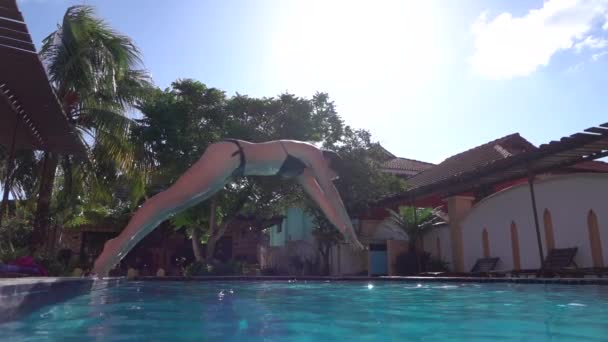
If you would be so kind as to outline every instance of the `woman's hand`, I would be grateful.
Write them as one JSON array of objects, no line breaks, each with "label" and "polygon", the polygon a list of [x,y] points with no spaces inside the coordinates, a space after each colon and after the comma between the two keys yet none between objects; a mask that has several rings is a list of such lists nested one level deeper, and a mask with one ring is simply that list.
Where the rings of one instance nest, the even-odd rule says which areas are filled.
[{"label": "woman's hand", "polygon": [[366,250],[366,247],[358,240],[357,236],[353,233],[353,234],[347,237],[346,238],[347,241],[355,250],[360,251]]}]

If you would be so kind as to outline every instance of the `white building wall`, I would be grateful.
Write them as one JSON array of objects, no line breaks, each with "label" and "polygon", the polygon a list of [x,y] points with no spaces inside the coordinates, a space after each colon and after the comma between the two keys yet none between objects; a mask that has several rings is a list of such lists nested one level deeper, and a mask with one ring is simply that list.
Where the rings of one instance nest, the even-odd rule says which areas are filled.
[{"label": "white building wall", "polygon": [[334,276],[349,275],[357,275],[366,272],[367,268],[367,251],[357,251],[348,244],[340,244],[333,247],[330,252],[330,275]]},{"label": "white building wall", "polygon": [[[555,176],[535,181],[535,188],[539,222],[544,253],[547,253],[544,230],[543,213],[545,209],[549,209],[552,219],[555,244],[555,248],[579,247],[575,259],[579,267],[593,267],[589,240],[587,219],[590,208],[597,215],[602,245],[604,265],[608,265],[608,174],[571,174],[569,175]],[[513,269],[513,262],[510,227],[512,222],[516,223],[518,231],[521,268],[538,268],[540,263],[529,188],[526,183],[502,191],[487,198],[475,205],[463,222],[464,258],[465,270],[469,270],[478,258],[483,257],[482,230],[487,229],[489,237],[490,256],[501,257],[497,269],[508,270]]]}]

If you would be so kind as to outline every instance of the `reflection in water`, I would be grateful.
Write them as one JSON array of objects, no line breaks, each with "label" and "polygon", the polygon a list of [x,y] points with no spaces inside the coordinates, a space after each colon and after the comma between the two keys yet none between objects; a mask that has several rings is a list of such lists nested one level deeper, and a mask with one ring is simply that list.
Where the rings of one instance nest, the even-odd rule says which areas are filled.
[{"label": "reflection in water", "polygon": [[202,334],[206,337],[222,339],[221,338],[231,337],[236,339],[256,336],[260,337],[269,335],[274,336],[280,335],[280,323],[271,312],[263,305],[255,299],[240,298],[233,290],[225,290],[223,289],[218,292],[216,301],[211,303],[203,308],[202,320]]},{"label": "reflection in water", "polygon": [[604,319],[608,314],[608,288],[599,286],[578,287],[557,285],[499,284],[383,283],[269,282],[265,283],[129,282],[123,286],[97,291],[33,313],[20,321],[0,325],[5,341],[31,340],[56,341],[76,340],[111,341],[141,340],[150,341],[231,341],[392,340],[533,340],[570,340],[601,341],[608,333]]}]

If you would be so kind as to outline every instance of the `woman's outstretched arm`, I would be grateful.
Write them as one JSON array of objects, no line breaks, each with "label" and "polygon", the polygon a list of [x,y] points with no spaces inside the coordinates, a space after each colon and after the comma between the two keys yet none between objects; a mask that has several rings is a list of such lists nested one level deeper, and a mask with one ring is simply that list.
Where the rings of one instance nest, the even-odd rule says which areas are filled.
[{"label": "woman's outstretched arm", "polygon": [[[338,202],[332,200],[319,184],[313,172],[307,169],[297,179],[307,193],[319,206],[329,220],[344,236],[349,242],[359,249],[364,249],[364,247],[359,241],[353,228],[352,223],[344,207],[340,198],[338,198]],[[338,191],[334,189],[336,195]]]}]

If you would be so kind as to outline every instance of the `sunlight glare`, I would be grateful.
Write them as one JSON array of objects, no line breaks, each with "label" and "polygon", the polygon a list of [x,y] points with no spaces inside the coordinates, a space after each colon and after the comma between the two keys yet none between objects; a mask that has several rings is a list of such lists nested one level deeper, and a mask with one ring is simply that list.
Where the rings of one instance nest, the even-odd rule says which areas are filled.
[{"label": "sunlight glare", "polygon": [[399,87],[401,91],[414,91],[432,77],[445,54],[446,45],[442,44],[439,36],[440,12],[429,2],[393,1],[325,1],[313,0],[304,2],[285,2],[291,5],[284,9],[273,40],[273,73],[285,80],[284,84],[301,89],[314,85],[327,88],[369,86],[373,83],[381,83],[382,88]]}]

